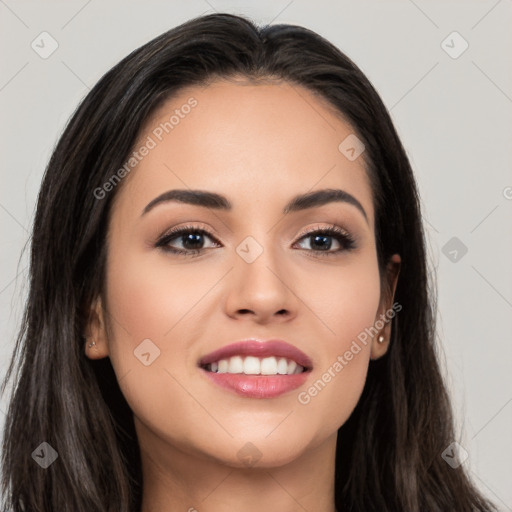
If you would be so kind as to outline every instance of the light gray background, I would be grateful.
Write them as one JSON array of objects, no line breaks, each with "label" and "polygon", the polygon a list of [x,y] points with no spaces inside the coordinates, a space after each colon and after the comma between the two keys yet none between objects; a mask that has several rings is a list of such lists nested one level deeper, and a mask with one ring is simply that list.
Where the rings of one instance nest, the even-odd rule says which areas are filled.
[{"label": "light gray background", "polygon": [[[1,184],[0,195],[0,311],[1,319],[0,372],[4,375],[27,290],[28,252],[20,261],[20,253],[28,237],[43,170],[68,117],[85,94],[103,74],[129,52],[163,32],[196,15],[218,11],[248,15],[260,23],[293,23],[311,28],[333,42],[363,69],[388,106],[416,173],[422,199],[432,269],[437,275],[439,290],[439,333],[443,354],[443,365],[451,390],[461,443],[470,456],[465,462],[479,487],[504,510],[512,511],[512,389],[510,375],[512,348],[512,174],[511,170],[512,110],[512,0],[457,2],[417,0],[348,2],[291,0],[250,2],[217,0],[180,2],[160,1],[28,1],[0,0],[0,113]],[[45,60],[31,48],[31,44],[45,30],[59,43],[56,51]],[[459,58],[451,58],[441,44],[455,30],[470,46]],[[457,261],[447,242],[454,236],[469,249],[465,255],[457,248]],[[460,41],[451,37],[444,44],[452,53],[462,48]],[[0,427],[5,420],[6,396],[0,404]]]}]

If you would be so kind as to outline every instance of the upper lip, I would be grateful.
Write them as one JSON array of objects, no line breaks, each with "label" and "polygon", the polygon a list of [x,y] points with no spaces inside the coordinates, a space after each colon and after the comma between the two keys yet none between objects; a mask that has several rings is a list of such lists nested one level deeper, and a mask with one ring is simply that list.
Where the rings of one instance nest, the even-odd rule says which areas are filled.
[{"label": "upper lip", "polygon": [[311,359],[303,352],[294,346],[280,339],[260,340],[252,338],[246,340],[238,341],[211,352],[200,359],[199,365],[202,366],[238,355],[242,356],[269,357],[273,356],[278,357],[282,357],[293,360],[307,370],[311,369],[313,365]]}]

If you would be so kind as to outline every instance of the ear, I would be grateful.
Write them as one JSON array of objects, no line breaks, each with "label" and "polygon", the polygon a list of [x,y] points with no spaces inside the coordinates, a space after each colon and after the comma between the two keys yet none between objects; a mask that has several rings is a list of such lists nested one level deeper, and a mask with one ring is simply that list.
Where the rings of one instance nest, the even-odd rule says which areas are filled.
[{"label": "ear", "polygon": [[[108,343],[108,339],[105,320],[105,314],[100,296],[92,304],[88,314],[88,319],[85,328],[84,337],[86,338],[85,345],[85,355],[91,359],[100,359],[109,356]],[[93,342],[92,346],[88,346]]]},{"label": "ear", "polygon": [[[387,265],[386,270],[381,289],[381,298],[378,311],[375,320],[374,324],[378,330],[377,334],[373,338],[371,348],[371,359],[378,359],[386,353],[389,347],[391,332],[391,320],[400,309],[394,309],[393,304],[394,296],[400,271],[401,259],[398,254],[394,254],[390,259]],[[379,338],[384,340],[379,342]]]}]

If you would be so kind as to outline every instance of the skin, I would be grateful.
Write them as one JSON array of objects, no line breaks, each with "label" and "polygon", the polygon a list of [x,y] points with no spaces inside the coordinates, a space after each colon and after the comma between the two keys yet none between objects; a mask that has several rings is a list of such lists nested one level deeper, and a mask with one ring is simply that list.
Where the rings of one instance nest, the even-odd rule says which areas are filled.
[{"label": "skin", "polygon": [[[200,511],[242,510],[295,511],[300,509],[334,512],[334,458],[337,430],[348,419],[362,393],[370,360],[383,356],[389,346],[390,322],[371,341],[306,405],[298,403],[298,393],[308,389],[351,345],[354,339],[392,307],[401,258],[395,254],[385,277],[392,291],[386,295],[378,270],[371,189],[362,157],[350,162],[337,147],[354,130],[317,96],[298,86],[282,82],[250,84],[242,80],[219,80],[206,87],[189,87],[165,103],[146,124],[135,147],[139,147],[154,129],[192,96],[199,103],[126,177],[117,193],[109,226],[106,294],[92,305],[88,334],[97,344],[85,351],[92,360],[109,356],[124,395],[133,412],[144,467],[143,512]],[[199,358],[216,349],[247,337],[283,339],[308,354],[314,364],[305,386],[271,399],[244,398],[212,384],[197,368]],[[191,224],[211,232],[214,238],[204,237],[203,252],[198,256],[173,255],[155,246],[156,241],[172,227]],[[170,189],[200,189],[225,195],[233,204],[232,212],[222,211],[176,202],[163,203],[141,216],[146,204]],[[367,212],[368,220],[352,204],[336,202],[283,216],[282,208],[294,195],[325,188],[340,188],[355,196]],[[332,223],[348,231],[356,240],[356,248],[335,253],[340,246],[333,237],[330,257],[315,249],[314,239],[302,236],[307,230],[328,228]],[[160,356],[146,367],[133,353],[139,344],[148,337],[160,349]],[[247,263],[235,250],[248,235],[254,238],[264,250],[253,263]],[[244,446],[262,457],[250,466],[237,455]],[[184,250],[183,238],[178,236],[171,245]],[[385,343],[376,343],[379,334],[385,337]]]}]

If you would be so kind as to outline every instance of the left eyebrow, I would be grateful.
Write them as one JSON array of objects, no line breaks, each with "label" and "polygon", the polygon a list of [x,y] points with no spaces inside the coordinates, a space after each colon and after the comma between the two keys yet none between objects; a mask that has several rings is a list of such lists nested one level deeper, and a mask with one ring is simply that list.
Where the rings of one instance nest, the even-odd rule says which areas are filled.
[{"label": "left eyebrow", "polygon": [[310,208],[317,207],[333,202],[343,202],[355,206],[363,215],[368,224],[368,217],[361,203],[351,194],[341,189],[323,189],[295,196],[284,208],[283,213],[285,214]]},{"label": "left eyebrow", "polygon": [[[233,207],[231,202],[225,197],[219,194],[213,192],[198,190],[180,190],[176,189],[167,191],[154,199],[143,209],[142,216],[160,204],[171,201],[175,201],[217,210],[231,211]],[[361,203],[353,196],[344,190],[338,189],[323,189],[295,196],[291,201],[287,203],[283,210],[283,214],[286,214],[320,206],[333,202],[343,202],[355,206],[362,214],[368,224],[368,217]]]}]

